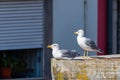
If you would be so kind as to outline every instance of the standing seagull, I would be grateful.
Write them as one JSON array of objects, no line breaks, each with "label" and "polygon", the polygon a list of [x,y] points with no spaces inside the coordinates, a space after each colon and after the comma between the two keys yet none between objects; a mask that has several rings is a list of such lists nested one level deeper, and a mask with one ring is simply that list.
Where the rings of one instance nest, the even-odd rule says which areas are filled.
[{"label": "standing seagull", "polygon": [[47,47],[52,49],[52,54],[54,58],[74,58],[78,56],[80,55],[74,50],[70,50],[72,51],[64,49],[59,49],[59,44],[55,44],[57,43],[50,45],[47,46]]},{"label": "standing seagull", "polygon": [[84,52],[83,56],[88,56],[88,51],[93,51],[102,53],[101,52],[101,51],[96,45],[94,41],[89,38],[84,37],[84,31],[81,29],[73,33],[78,35],[77,38],[78,45],[84,50]]}]

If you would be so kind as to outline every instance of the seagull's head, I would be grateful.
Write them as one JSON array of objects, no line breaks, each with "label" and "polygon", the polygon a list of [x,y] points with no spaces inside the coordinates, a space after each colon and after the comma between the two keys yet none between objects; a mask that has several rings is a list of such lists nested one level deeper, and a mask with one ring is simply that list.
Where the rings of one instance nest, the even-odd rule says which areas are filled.
[{"label": "seagull's head", "polygon": [[73,33],[76,34],[80,36],[84,36],[84,30],[80,29],[77,31]]},{"label": "seagull's head", "polygon": [[55,49],[59,49],[59,44],[55,43],[51,45],[46,46],[48,47],[47,48]]}]

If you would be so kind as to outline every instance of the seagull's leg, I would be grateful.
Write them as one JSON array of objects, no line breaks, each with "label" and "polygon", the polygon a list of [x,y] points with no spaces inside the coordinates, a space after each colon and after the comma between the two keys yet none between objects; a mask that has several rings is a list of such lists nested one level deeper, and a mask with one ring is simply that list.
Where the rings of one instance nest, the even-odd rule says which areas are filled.
[{"label": "seagull's leg", "polygon": [[90,58],[88,55],[88,51],[85,52],[87,52],[86,55],[86,56],[89,60]]},{"label": "seagull's leg", "polygon": [[87,59],[91,58],[89,57],[88,56],[88,51],[84,50],[84,52],[82,58]]},{"label": "seagull's leg", "polygon": [[88,56],[88,51],[86,51],[86,56]]},{"label": "seagull's leg", "polygon": [[84,50],[83,56],[86,56],[86,51]]}]

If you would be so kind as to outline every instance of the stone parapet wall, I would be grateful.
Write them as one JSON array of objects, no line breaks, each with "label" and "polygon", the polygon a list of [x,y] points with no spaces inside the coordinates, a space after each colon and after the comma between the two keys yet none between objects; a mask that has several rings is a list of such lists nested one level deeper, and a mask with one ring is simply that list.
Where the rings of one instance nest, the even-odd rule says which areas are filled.
[{"label": "stone parapet wall", "polygon": [[106,59],[101,58],[103,59],[99,58],[89,59],[71,59],[73,60],[67,59],[53,59],[55,58],[51,59],[51,66],[52,76],[52,80],[120,80],[120,58],[106,58],[108,59],[104,58]]}]

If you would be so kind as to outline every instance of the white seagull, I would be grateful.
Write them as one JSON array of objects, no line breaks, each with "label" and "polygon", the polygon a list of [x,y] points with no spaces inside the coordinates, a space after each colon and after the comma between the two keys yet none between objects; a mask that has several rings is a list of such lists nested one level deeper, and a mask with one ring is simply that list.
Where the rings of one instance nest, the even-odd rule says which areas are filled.
[{"label": "white seagull", "polygon": [[51,48],[52,50],[52,54],[54,58],[74,58],[80,55],[74,50],[70,50],[72,51],[64,49],[59,49],[59,44],[54,43],[54,44],[46,46],[48,47],[46,48]]},{"label": "white seagull", "polygon": [[85,37],[84,36],[84,31],[81,29],[73,33],[78,35],[77,38],[78,45],[84,50],[84,52],[83,56],[88,56],[88,51],[93,51],[101,53],[101,51],[96,45],[94,41],[89,38]]}]

